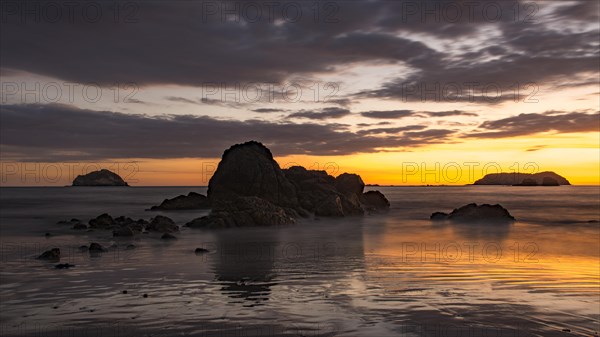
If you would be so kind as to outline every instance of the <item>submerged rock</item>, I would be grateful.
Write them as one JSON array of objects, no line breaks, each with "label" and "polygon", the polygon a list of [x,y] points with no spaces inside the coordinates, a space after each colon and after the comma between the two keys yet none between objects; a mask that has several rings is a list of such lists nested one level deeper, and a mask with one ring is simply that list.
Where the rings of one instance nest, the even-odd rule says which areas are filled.
[{"label": "submerged rock", "polygon": [[113,231],[113,236],[116,237],[130,237],[134,236],[134,232],[133,231],[130,227],[126,226],[125,226]]},{"label": "submerged rock", "polygon": [[151,219],[150,223],[148,224],[146,228],[148,231],[152,231],[164,233],[171,233],[179,231],[179,228],[172,219],[161,215],[158,215]]},{"label": "submerged rock", "polygon": [[53,248],[49,250],[44,252],[36,258],[42,260],[56,261],[60,260],[61,254],[60,249],[58,248]]},{"label": "submerged rock", "polygon": [[59,264],[55,265],[55,268],[58,269],[67,269],[73,267],[75,267],[75,265],[67,263],[63,263],[65,264]]},{"label": "submerged rock", "polygon": [[83,230],[88,229],[87,225],[84,224],[79,222],[80,223],[75,223],[72,228],[76,230]]},{"label": "submerged rock", "polygon": [[92,242],[89,247],[88,250],[90,253],[98,253],[107,252],[108,250],[98,243]]},{"label": "submerged rock", "polygon": [[452,212],[448,214],[440,212],[436,212],[431,215],[430,219],[435,221],[446,220],[457,222],[502,222],[507,223],[516,221],[515,219],[505,208],[498,204],[493,205],[487,204],[478,205],[474,203],[469,204],[453,210]]},{"label": "submerged rock", "polygon": [[207,197],[201,194],[193,192],[191,192],[187,195],[181,195],[171,199],[165,199],[160,205],[156,206],[152,206],[150,210],[154,211],[157,210],[187,210],[204,209],[211,208]]},{"label": "submerged rock", "polygon": [[164,233],[161,237],[161,239],[165,240],[169,240],[178,239],[173,235],[168,233]]},{"label": "submerged rock", "polygon": [[89,221],[89,224],[90,228],[107,229],[111,228],[116,225],[115,221],[109,214],[105,213],[104,213]]},{"label": "submerged rock", "polygon": [[84,175],[79,175],[73,180],[72,186],[129,186],[118,174],[106,169],[102,169],[98,171],[94,171]]}]

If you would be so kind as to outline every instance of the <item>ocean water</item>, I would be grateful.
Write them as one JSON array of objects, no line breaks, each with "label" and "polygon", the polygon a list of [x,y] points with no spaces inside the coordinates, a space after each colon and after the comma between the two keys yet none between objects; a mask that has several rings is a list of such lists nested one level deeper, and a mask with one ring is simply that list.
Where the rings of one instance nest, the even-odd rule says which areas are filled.
[{"label": "ocean water", "polygon": [[[597,336],[600,329],[600,188],[596,186],[522,187],[491,186],[468,186],[460,187],[378,187],[393,204],[388,214],[338,219],[306,219],[293,226],[215,230],[182,229],[175,241],[165,242],[156,234],[141,234],[132,239],[117,239],[105,231],[78,232],[56,222],[73,218],[88,220],[102,213],[148,219],[157,213],[168,216],[181,225],[207,211],[150,212],[145,210],[165,199],[191,191],[206,192],[204,187],[56,188],[0,188],[0,336]],[[433,224],[427,219],[433,211],[448,211],[471,202],[502,204],[519,220],[512,225],[465,225]],[[56,270],[53,263],[36,260],[38,254],[55,246],[62,250],[61,263],[75,264],[75,268]],[[97,257],[78,251],[78,247],[95,241],[110,249]],[[196,247],[208,248],[211,253],[194,255]],[[131,243],[137,247],[131,251],[124,248]]]}]

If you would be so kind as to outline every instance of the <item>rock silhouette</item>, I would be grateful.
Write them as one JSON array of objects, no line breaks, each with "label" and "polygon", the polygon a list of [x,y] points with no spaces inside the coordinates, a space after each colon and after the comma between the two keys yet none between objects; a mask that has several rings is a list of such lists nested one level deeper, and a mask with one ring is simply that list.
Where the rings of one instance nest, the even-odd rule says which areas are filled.
[{"label": "rock silhouette", "polygon": [[102,169],[98,171],[94,171],[84,175],[79,175],[72,181],[72,186],[129,186],[118,174],[106,169]]},{"label": "rock silhouette", "polygon": [[541,185],[544,186],[559,186],[560,184],[557,180],[551,177],[544,177]]},{"label": "rock silhouette", "polygon": [[455,222],[469,223],[492,222],[508,223],[516,221],[515,219],[505,208],[498,204],[493,205],[487,204],[478,205],[474,203],[472,203],[453,210],[451,213],[435,212],[429,218],[434,221],[440,221],[447,220]]},{"label": "rock silhouette", "polygon": [[49,250],[44,252],[36,258],[42,260],[55,261],[59,261],[61,256],[61,253],[59,248],[53,248]]},{"label": "rock silhouette", "polygon": [[389,208],[389,204],[382,193],[363,195],[364,183],[359,175],[346,173],[335,178],[324,171],[308,170],[299,166],[294,166],[288,169],[281,169],[273,157],[271,151],[259,142],[252,141],[235,145],[225,151],[214,175],[210,180],[207,195],[212,209],[209,215],[189,221],[186,226],[209,228],[250,226],[269,226],[293,224],[298,217],[311,215],[322,216],[343,216],[364,214],[363,202],[369,210],[381,210]]},{"label": "rock silhouette", "polygon": [[501,173],[487,174],[482,178],[474,182],[474,185],[518,185],[523,183],[525,179],[529,179],[535,181],[537,185],[543,185],[543,178],[551,178],[556,181],[560,185],[570,185],[570,182],[565,178],[553,172],[548,171],[533,174],[523,173]]},{"label": "rock silhouette", "polygon": [[521,184],[516,184],[512,186],[538,186],[538,184],[536,180],[535,179],[527,178],[520,183]]},{"label": "rock silhouette", "polygon": [[187,195],[181,195],[171,199],[165,199],[160,205],[156,206],[152,206],[150,210],[154,211],[157,210],[163,210],[167,211],[172,210],[186,210],[205,209],[210,207],[207,197],[201,194],[195,192],[191,192]]}]

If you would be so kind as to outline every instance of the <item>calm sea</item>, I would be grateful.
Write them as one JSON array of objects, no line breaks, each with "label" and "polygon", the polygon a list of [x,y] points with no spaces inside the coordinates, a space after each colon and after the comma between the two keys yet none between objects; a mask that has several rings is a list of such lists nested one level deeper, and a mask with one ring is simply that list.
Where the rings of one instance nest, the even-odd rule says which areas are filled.
[{"label": "calm sea", "polygon": [[[144,210],[168,198],[194,191],[205,194],[204,187],[56,188],[0,188],[0,336],[597,336],[600,326],[600,186],[519,187],[491,186],[459,187],[378,187],[393,204],[388,214],[336,219],[301,220],[297,225],[273,228],[246,228],[206,231],[182,228],[177,240],[166,242],[156,234],[143,234],[131,239],[114,239],[109,231],[78,232],[56,221],[75,218],[86,221],[102,213],[148,219],[157,213],[168,216],[181,225],[207,211],[155,213]],[[427,219],[433,211],[448,211],[471,202],[503,204],[518,220],[514,225],[434,225]],[[74,268],[58,270],[52,263],[35,260],[35,256],[55,246],[62,250],[61,262],[75,264]],[[95,241],[109,248],[109,252],[93,257],[77,248]],[[211,250],[208,254],[194,255],[197,246]],[[126,249],[132,243],[136,249]]]}]

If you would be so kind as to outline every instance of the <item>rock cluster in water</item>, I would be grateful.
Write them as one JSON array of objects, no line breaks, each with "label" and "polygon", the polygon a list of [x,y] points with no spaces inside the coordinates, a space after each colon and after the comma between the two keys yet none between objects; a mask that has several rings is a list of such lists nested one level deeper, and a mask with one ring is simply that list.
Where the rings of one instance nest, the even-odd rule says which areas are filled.
[{"label": "rock cluster in water", "polygon": [[79,175],[72,181],[72,186],[129,186],[118,174],[106,169],[102,169],[98,171],[94,171],[84,175]]},{"label": "rock cluster in water", "polygon": [[112,230],[114,237],[131,237],[137,234],[144,232],[171,233],[179,231],[179,226],[171,219],[165,216],[157,215],[149,220],[141,219],[135,220],[129,217],[121,216],[114,218],[110,215],[105,213],[89,220],[88,225],[86,225],[76,218],[69,221],[59,221],[58,224],[72,225],[72,229],[103,230]]},{"label": "rock cluster in water", "polygon": [[165,199],[160,205],[156,206],[152,206],[150,210],[154,211],[185,210],[189,210],[204,209],[211,208],[207,197],[201,194],[195,192],[191,192],[187,195],[181,195],[171,199]]},{"label": "rock cluster in water", "polygon": [[294,223],[298,217],[311,215],[339,217],[353,215],[362,215],[366,212],[377,212],[389,209],[389,202],[382,193],[375,191],[363,193],[365,185],[360,176],[353,174],[345,173],[335,178],[324,171],[310,170],[297,166],[286,169],[281,169],[268,148],[259,142],[252,141],[235,145],[225,151],[215,173],[210,180],[207,195],[212,210],[208,216],[195,219],[185,225],[192,227],[225,227],[282,225]]},{"label": "rock cluster in water", "polygon": [[473,223],[488,222],[500,222],[507,223],[514,222],[515,218],[505,208],[498,204],[493,205],[487,204],[478,205],[474,203],[472,203],[453,210],[451,213],[435,212],[429,218],[434,221],[442,221],[446,220],[454,222]]}]

